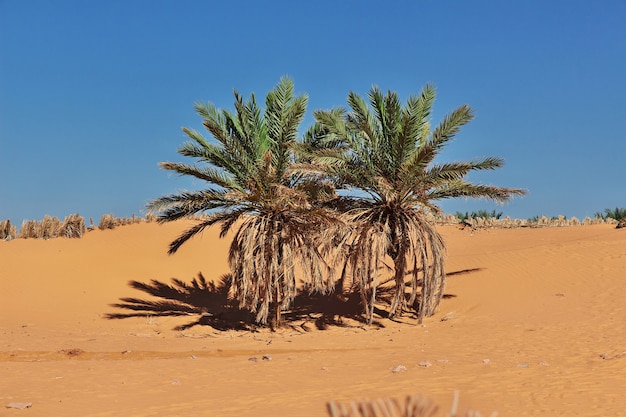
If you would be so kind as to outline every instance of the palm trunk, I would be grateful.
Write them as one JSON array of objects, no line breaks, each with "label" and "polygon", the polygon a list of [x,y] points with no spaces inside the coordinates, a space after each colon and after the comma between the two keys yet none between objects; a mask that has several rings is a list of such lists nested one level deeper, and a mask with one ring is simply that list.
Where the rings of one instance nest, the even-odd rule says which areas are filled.
[{"label": "palm trunk", "polygon": [[405,288],[404,282],[406,270],[406,257],[404,250],[396,251],[396,256],[392,258],[394,265],[395,275],[394,273],[395,290],[389,312],[389,316],[393,318],[397,314],[402,314],[405,306],[404,292]]},{"label": "palm trunk", "polygon": [[275,289],[274,312],[274,329],[276,329],[280,327],[281,323],[281,303],[280,296],[281,296],[279,287],[276,287]]},{"label": "palm trunk", "polygon": [[277,232],[279,233],[277,252],[277,260],[278,278],[274,290],[274,328],[276,329],[281,326],[281,313],[282,295],[281,290],[284,283],[284,272],[282,262],[283,264],[283,240],[281,235],[282,233],[282,226],[279,225]]},{"label": "palm trunk", "polygon": [[394,317],[398,311],[401,315],[404,308],[404,289],[405,287],[404,282],[406,270],[406,251],[403,233],[404,233],[404,229],[401,226],[398,231],[396,221],[391,221],[391,246],[388,251],[388,254],[392,259],[394,266],[394,272],[395,290],[390,308],[389,315],[390,317]]}]

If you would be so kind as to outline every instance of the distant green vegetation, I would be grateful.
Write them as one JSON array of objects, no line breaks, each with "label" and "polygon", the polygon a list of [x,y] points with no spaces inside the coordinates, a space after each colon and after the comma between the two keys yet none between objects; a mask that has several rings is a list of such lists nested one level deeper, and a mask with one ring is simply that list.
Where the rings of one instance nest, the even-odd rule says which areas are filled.
[{"label": "distant green vegetation", "polygon": [[496,219],[500,219],[503,214],[502,212],[496,212],[494,209],[490,212],[486,210],[477,210],[479,211],[474,211],[470,213],[466,212],[464,213],[460,212],[456,212],[455,216],[462,222],[467,220],[471,218],[472,219],[480,218],[487,219],[493,218]]},{"label": "distant green vegetation", "polygon": [[595,215],[596,218],[601,218],[605,220],[609,218],[616,220],[620,220],[626,218],[626,208],[621,208],[617,207],[614,209],[605,209],[604,214],[597,212]]},{"label": "distant green vegetation", "polygon": [[557,216],[553,216],[547,217],[543,215],[536,215],[532,217],[527,220],[532,223],[536,223],[540,221],[544,217],[551,221],[566,220],[567,220],[567,216],[561,215]]}]

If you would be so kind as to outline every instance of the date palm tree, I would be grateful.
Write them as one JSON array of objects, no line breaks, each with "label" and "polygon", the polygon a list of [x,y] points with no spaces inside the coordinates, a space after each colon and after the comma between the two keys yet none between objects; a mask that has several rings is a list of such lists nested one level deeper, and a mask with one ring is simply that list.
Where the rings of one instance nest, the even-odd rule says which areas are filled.
[{"label": "date palm tree", "polygon": [[430,116],[436,93],[432,86],[426,85],[418,96],[411,96],[403,107],[395,91],[384,94],[374,85],[369,92],[369,106],[363,98],[351,91],[347,99],[350,110],[342,108],[315,112],[318,128],[317,147],[321,148],[316,159],[318,167],[346,189],[335,201],[345,217],[353,226],[348,243],[342,279],[346,278],[360,289],[368,320],[372,320],[377,293],[387,259],[392,260],[393,287],[389,310],[390,316],[401,314],[408,307],[414,308],[419,321],[433,314],[441,299],[445,282],[444,261],[445,243],[435,227],[432,215],[440,212],[437,202],[443,199],[461,197],[488,198],[502,203],[515,195],[524,195],[524,190],[471,183],[465,178],[471,171],[496,169],[503,165],[503,159],[490,157],[469,161],[437,163],[435,159],[439,153],[474,116],[470,106],[463,105],[449,114],[431,131]]},{"label": "date palm tree", "polygon": [[161,197],[148,204],[148,209],[159,214],[159,222],[168,222],[202,213],[208,214],[170,244],[169,253],[173,254],[188,240],[209,226],[220,225],[222,238],[235,229],[229,253],[229,263],[232,275],[232,291],[242,308],[247,308],[255,312],[257,323],[266,324],[273,309],[273,325],[280,325],[281,311],[289,307],[297,293],[296,264],[298,259],[307,279],[307,287],[319,291],[332,290],[327,267],[318,250],[315,231],[324,229],[324,223],[332,221],[324,209],[311,205],[311,182],[292,170],[299,126],[304,116],[308,99],[306,95],[295,96],[293,82],[288,78],[283,78],[266,96],[264,112],[258,105],[253,93],[247,101],[235,90],[235,112],[217,109],[213,104],[196,104],[195,109],[203,119],[203,124],[215,140],[210,142],[195,130],[183,128],[184,133],[191,139],[177,150],[182,155],[197,160],[193,165],[175,162],[163,162],[159,165],[164,169],[199,179],[207,183],[208,187],[197,191],[186,191]]}]

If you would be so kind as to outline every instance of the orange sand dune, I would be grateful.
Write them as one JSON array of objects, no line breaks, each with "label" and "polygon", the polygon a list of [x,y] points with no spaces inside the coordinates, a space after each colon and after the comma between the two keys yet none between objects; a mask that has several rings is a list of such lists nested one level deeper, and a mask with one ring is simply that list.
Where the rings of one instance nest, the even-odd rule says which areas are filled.
[{"label": "orange sand dune", "polygon": [[[111,306],[123,297],[148,298],[147,294],[127,286],[129,280],[169,282],[171,277],[189,282],[201,272],[207,279],[215,279],[226,272],[227,241],[217,239],[217,230],[207,231],[172,256],[166,254],[167,244],[190,223],[165,224],[138,224],[111,230],[90,232],[83,239],[23,240],[0,242],[0,411],[1,416],[326,416],[325,402],[415,394],[427,396],[447,410],[455,390],[460,392],[461,408],[480,410],[485,416],[497,409],[500,416],[625,416],[626,408],[626,232],[607,225],[561,228],[463,231],[451,226],[440,228],[448,244],[447,271],[451,273],[440,311],[420,325],[381,320],[385,328],[339,327],[305,332],[299,327],[272,332],[217,331],[201,324],[184,330],[172,330],[198,317],[155,317],[150,315],[118,320],[106,319],[107,314],[124,312]],[[5,409],[4,405],[16,402],[33,403],[29,410]],[[407,371],[390,372],[401,364]]]}]

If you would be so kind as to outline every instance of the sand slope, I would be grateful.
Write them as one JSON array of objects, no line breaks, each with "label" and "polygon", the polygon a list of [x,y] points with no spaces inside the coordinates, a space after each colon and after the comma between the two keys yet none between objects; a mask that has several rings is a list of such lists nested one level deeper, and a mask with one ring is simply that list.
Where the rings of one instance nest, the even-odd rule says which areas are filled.
[{"label": "sand slope", "polygon": [[[168,225],[142,224],[88,233],[83,239],[21,240],[0,243],[0,406],[13,402],[32,402],[30,410],[0,409],[0,415],[57,416],[326,416],[325,401],[422,394],[447,408],[455,389],[460,391],[462,408],[479,409],[484,415],[496,410],[503,416],[626,416],[626,232],[607,225],[562,228],[464,231],[451,227],[440,228],[448,244],[447,271],[451,273],[440,312],[420,326],[383,320],[384,328],[338,327],[307,332],[296,329],[257,332],[217,331],[201,324],[179,332],[172,329],[198,317],[140,317],[118,320],[105,319],[105,315],[122,311],[109,306],[123,297],[147,298],[146,294],[128,287],[128,280],[167,282],[173,277],[189,282],[200,272],[209,280],[226,273],[227,244],[211,229],[172,256],[166,255],[167,244],[190,223],[182,222]],[[408,370],[394,374],[389,369],[403,364]],[[272,361],[260,359],[270,354]],[[427,360],[432,366],[419,366]]]}]

